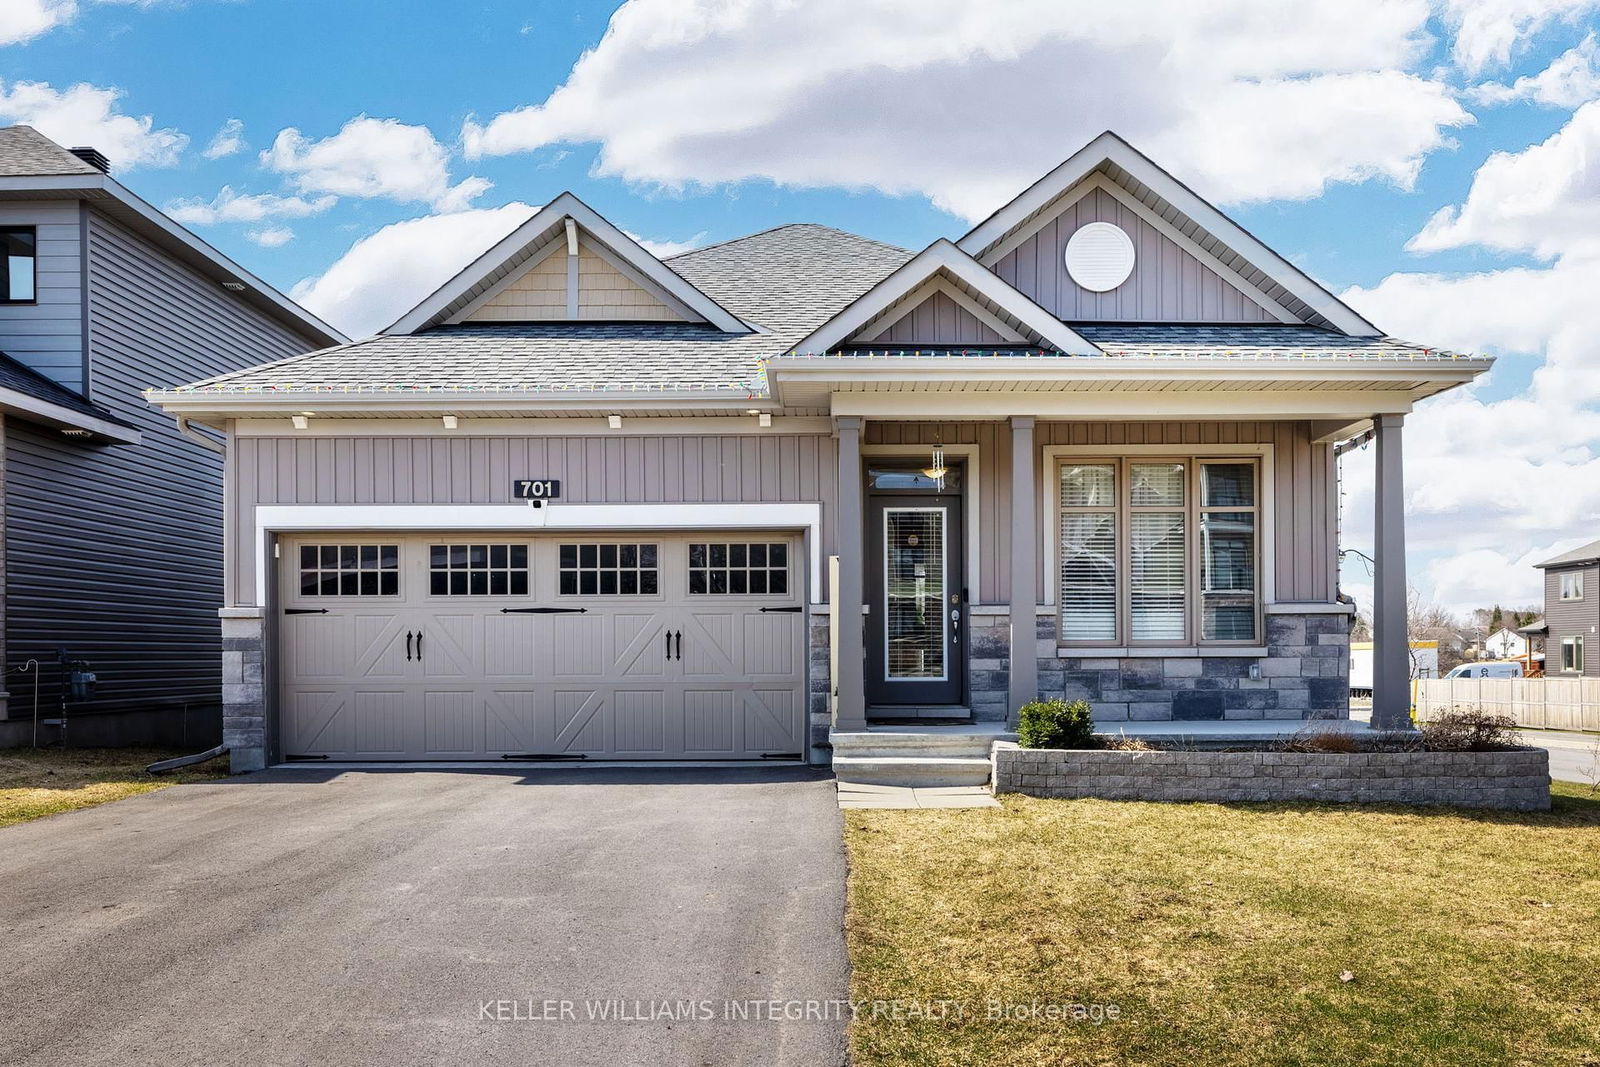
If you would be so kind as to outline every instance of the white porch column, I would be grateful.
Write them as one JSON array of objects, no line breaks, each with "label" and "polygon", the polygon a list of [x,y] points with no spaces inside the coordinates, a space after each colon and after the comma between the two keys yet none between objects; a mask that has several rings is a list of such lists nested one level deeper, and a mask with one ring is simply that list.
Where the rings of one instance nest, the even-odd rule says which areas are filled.
[{"label": "white porch column", "polygon": [[1376,416],[1375,556],[1373,688],[1372,726],[1376,729],[1405,729],[1410,727],[1410,664],[1407,613],[1408,590],[1406,573],[1402,455],[1402,415]]},{"label": "white porch column", "polygon": [[837,597],[831,608],[837,667],[833,685],[833,728],[842,731],[866,730],[862,606],[864,602],[864,570],[863,501],[860,442],[863,420],[857,417],[835,418],[838,466],[836,541],[839,564]]},{"label": "white porch column", "polygon": [[1035,417],[1014,415],[1011,419],[1012,439],[1010,538],[1010,646],[1008,722],[1015,724],[1019,707],[1038,698],[1037,627],[1037,599],[1038,535],[1035,494]]}]

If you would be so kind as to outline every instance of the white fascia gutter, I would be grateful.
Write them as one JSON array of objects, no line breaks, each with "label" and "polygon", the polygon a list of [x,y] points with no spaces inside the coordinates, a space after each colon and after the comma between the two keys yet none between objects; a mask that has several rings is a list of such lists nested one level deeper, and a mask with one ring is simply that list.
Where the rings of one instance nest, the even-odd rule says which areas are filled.
[{"label": "white fascia gutter", "polygon": [[605,414],[698,408],[742,413],[751,408],[772,409],[773,403],[769,395],[740,392],[680,390],[666,391],[620,390],[600,393],[510,391],[412,392],[401,391],[240,393],[168,391],[147,393],[146,400],[171,414],[197,419],[261,416],[286,417],[306,411],[319,418],[358,413],[371,415],[386,410],[450,414],[523,409]]},{"label": "white fascia gutter", "polygon": [[179,434],[226,458],[227,448],[225,444],[208,437],[194,429],[186,416],[178,415],[174,417]]}]

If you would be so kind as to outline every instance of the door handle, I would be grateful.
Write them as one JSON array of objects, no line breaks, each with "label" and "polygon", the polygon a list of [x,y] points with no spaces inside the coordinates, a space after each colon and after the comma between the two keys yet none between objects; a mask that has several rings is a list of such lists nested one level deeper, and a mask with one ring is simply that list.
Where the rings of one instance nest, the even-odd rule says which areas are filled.
[{"label": "door handle", "polygon": [[676,659],[681,661],[682,657],[682,632],[680,630],[676,632]]},{"label": "door handle", "polygon": [[416,657],[418,662],[421,662],[423,658],[423,632],[419,629],[416,636]]},{"label": "door handle", "polygon": [[665,658],[669,663],[672,658],[672,631],[665,631]]},{"label": "door handle", "polygon": [[408,629],[406,636],[406,658],[408,662],[412,660],[412,650],[413,632]]}]

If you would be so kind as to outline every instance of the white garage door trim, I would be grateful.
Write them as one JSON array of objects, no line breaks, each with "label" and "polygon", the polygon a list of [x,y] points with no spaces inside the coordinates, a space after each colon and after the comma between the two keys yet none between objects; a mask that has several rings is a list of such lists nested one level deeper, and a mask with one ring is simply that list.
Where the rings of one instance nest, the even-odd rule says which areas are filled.
[{"label": "white garage door trim", "polygon": [[815,605],[822,601],[821,504],[804,503],[672,504],[553,504],[535,508],[525,504],[493,505],[263,505],[254,508],[257,552],[256,589],[264,598],[270,560],[263,550],[268,533],[289,532],[391,530],[420,532],[459,530],[537,532],[543,530],[640,530],[802,529],[807,532],[810,601]]}]

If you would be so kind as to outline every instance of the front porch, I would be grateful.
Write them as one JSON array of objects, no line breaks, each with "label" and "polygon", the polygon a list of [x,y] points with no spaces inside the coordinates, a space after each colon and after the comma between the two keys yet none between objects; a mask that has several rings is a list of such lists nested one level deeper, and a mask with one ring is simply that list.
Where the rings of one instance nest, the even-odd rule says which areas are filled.
[{"label": "front porch", "polygon": [[[927,758],[979,759],[986,751],[951,755],[965,733],[1001,738],[1014,727],[1018,707],[1040,697],[1088,700],[1101,729],[1135,735],[1267,739],[1295,732],[1309,719],[1348,721],[1348,636],[1353,606],[1338,596],[1336,445],[1371,424],[1386,482],[1378,502],[1379,620],[1390,669],[1380,673],[1379,727],[1409,724],[1409,674],[1405,660],[1403,528],[1398,481],[1403,416],[1383,413],[1368,421],[1329,411],[1324,418],[1165,422],[1134,420],[1092,422],[1029,415],[936,422],[836,416],[838,494],[836,538],[828,575],[831,608],[813,616],[813,741],[832,746],[834,761],[885,755],[884,734],[930,737]],[[1063,544],[1062,482],[1087,462],[1139,477],[1151,463],[1172,469],[1183,498],[1171,515],[1180,529],[1156,609],[1119,583],[1114,604],[1087,607],[1105,633],[1085,642],[1070,584],[1074,548]],[[904,501],[925,511],[953,496],[942,558],[911,542],[923,620],[942,604],[945,647],[920,649],[939,677],[962,680],[943,704],[931,704],[922,693],[895,702],[885,615],[897,610],[882,577],[891,565],[877,475],[886,469],[927,467],[938,448],[955,488]],[[1249,489],[1235,489],[1233,525],[1247,525],[1236,576],[1222,581],[1200,538],[1220,539],[1201,485],[1216,464],[1252,478]],[[1129,516],[1121,516],[1108,570],[1140,574],[1147,545],[1126,543]],[[1233,594],[1231,632],[1216,633],[1219,615],[1205,606],[1223,585]],[[1151,639],[1156,626],[1169,626],[1172,639]],[[859,626],[834,626],[836,618],[861,618]]]}]

